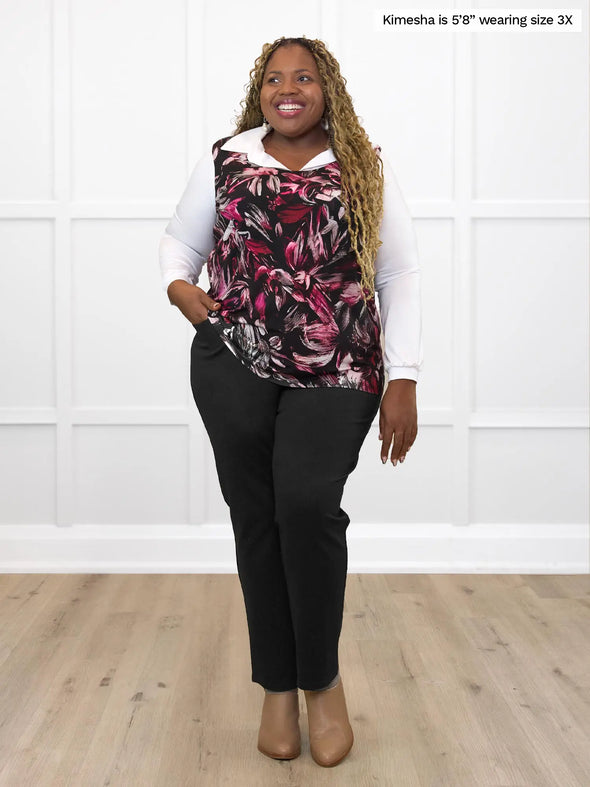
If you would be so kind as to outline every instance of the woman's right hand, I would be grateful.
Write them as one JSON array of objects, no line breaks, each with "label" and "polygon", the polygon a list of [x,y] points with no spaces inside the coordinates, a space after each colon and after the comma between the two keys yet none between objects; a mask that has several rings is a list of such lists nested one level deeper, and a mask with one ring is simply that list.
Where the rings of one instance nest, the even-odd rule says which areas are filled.
[{"label": "woman's right hand", "polygon": [[171,304],[176,305],[188,321],[195,325],[207,319],[207,310],[220,309],[221,305],[208,296],[204,290],[183,280],[174,280],[167,289],[167,293]]}]

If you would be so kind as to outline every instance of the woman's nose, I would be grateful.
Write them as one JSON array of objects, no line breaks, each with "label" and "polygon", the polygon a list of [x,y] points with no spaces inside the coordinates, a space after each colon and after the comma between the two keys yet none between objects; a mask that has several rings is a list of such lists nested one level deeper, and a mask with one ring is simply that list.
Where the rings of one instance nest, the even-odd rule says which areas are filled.
[{"label": "woman's nose", "polygon": [[297,84],[294,82],[290,82],[287,78],[279,88],[279,93],[282,95],[290,95],[294,94],[298,92],[297,88]]}]

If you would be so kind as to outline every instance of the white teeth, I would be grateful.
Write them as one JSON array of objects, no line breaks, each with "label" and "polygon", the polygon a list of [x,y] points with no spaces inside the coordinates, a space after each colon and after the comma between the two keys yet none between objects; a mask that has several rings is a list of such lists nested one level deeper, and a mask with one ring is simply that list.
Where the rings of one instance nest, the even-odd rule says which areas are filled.
[{"label": "white teeth", "polygon": [[279,110],[286,111],[291,111],[298,110],[303,108],[304,107],[300,105],[290,104],[283,104],[285,105],[280,105],[277,107]]}]

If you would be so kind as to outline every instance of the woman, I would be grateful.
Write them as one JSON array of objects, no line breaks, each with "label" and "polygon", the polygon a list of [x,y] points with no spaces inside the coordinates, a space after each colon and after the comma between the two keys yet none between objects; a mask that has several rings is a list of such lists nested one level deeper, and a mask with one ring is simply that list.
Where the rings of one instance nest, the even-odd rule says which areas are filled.
[{"label": "woman", "polygon": [[[350,520],[340,504],[346,479],[355,468],[361,446],[378,411],[382,461],[402,462],[417,436],[416,385],[422,361],[419,269],[411,220],[392,171],[359,123],[337,62],[320,40],[282,37],[264,47],[252,71],[247,95],[233,135],[219,139],[197,164],[160,244],[161,270],[169,299],[196,328],[191,351],[191,390],[212,444],[221,489],[230,512],[249,631],[252,679],[265,689],[257,749],[272,758],[291,759],[300,753],[298,687],[305,693],[312,758],[320,765],[333,766],[345,757],[354,743],[337,659],[347,571],[346,530]],[[207,293],[196,284],[206,260],[210,287]],[[379,293],[380,315],[375,306],[374,289]]]}]

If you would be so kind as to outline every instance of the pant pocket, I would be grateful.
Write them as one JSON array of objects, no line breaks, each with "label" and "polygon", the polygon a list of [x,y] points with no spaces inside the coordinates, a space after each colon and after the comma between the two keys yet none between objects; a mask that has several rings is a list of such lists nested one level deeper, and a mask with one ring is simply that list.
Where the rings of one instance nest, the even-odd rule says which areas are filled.
[{"label": "pant pocket", "polygon": [[202,357],[207,358],[215,357],[221,353],[229,352],[225,344],[208,318],[201,322],[194,324],[195,332],[192,344],[192,352],[198,354]]}]

